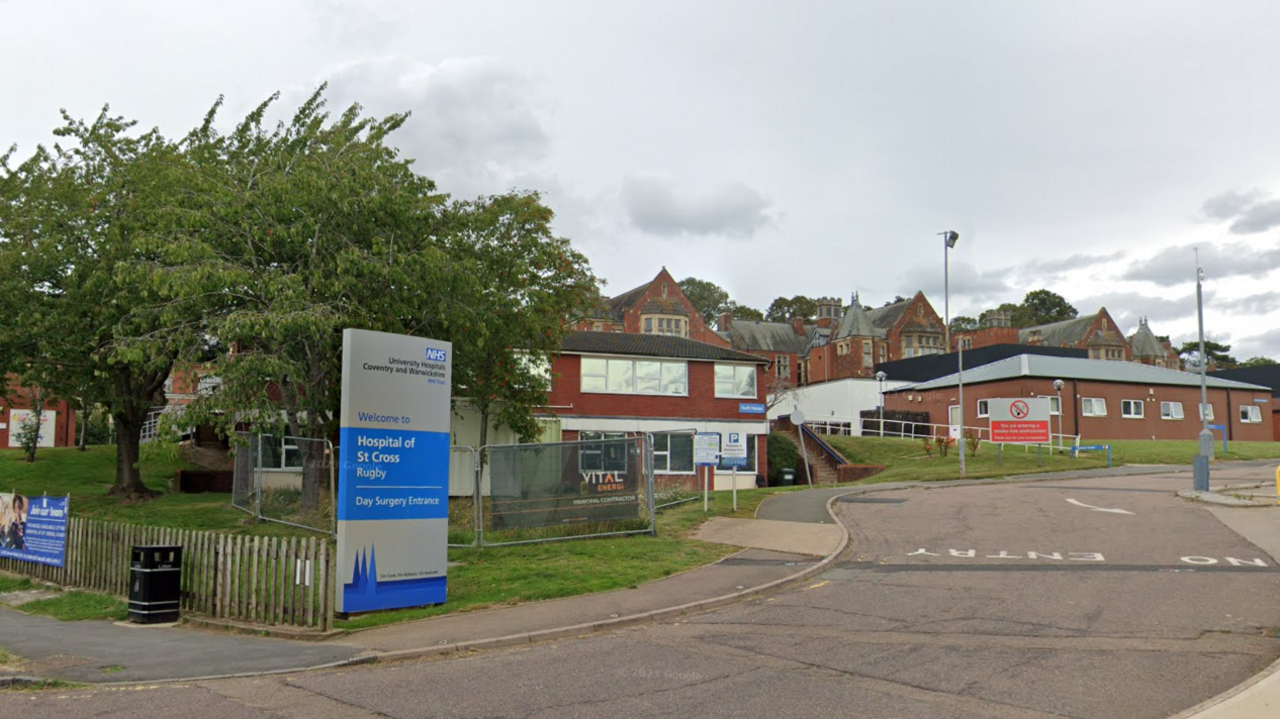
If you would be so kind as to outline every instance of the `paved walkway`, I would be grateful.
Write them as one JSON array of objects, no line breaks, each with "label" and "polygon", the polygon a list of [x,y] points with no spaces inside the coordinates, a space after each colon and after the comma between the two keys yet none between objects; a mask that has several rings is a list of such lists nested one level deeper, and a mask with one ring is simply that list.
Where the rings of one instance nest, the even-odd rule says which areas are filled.
[{"label": "paved walkway", "polygon": [[[25,670],[42,677],[97,683],[157,681],[297,670],[335,664],[424,656],[466,649],[492,648],[587,633],[658,620],[733,602],[824,571],[845,546],[848,535],[827,511],[828,501],[837,496],[922,486],[918,483],[888,483],[863,487],[823,488],[778,494],[760,505],[756,520],[712,520],[699,531],[702,539],[749,547],[716,563],[631,589],[450,615],[350,634],[325,643],[308,643],[182,628],[124,626],[105,622],[64,623],[0,608],[0,646],[29,660]],[[1280,716],[1280,666],[1280,662],[1250,682],[1179,715],[1177,719],[1256,719]],[[1216,512],[1257,513],[1223,521],[1274,555],[1280,551],[1280,508],[1212,509]],[[1146,466],[1033,475],[1000,479],[926,483],[929,488],[997,482],[1038,481],[1145,474],[1185,474],[1190,485],[1189,467]],[[1235,463],[1214,468],[1213,486],[1216,491],[1243,481],[1260,482],[1274,471],[1275,461]]]}]

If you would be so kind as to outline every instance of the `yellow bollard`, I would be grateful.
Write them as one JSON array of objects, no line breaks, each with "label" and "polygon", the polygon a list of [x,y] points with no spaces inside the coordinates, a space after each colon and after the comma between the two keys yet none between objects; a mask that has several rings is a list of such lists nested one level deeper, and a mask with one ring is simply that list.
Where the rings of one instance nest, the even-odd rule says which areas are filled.
[{"label": "yellow bollard", "polygon": [[1276,478],[1277,496],[1278,498],[1277,503],[1280,504],[1280,466],[1278,466],[1276,470]]}]

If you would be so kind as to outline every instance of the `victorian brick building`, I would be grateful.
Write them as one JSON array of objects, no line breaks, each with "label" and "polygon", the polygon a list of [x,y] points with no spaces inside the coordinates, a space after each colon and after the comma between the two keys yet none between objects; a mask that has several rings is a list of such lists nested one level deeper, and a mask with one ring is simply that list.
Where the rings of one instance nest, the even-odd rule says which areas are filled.
[{"label": "victorian brick building", "polygon": [[665,266],[653,280],[620,295],[602,300],[597,306],[588,310],[575,326],[577,330],[634,334],[649,334],[682,337],[727,348],[730,344],[708,327],[700,314],[684,294]]}]

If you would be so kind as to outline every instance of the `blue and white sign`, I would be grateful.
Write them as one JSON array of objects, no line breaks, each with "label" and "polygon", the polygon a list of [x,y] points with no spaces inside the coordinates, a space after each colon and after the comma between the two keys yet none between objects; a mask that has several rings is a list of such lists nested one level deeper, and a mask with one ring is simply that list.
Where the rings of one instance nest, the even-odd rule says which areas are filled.
[{"label": "blue and white sign", "polygon": [[764,403],[739,403],[739,414],[766,414],[767,408]]},{"label": "blue and white sign", "polygon": [[719,462],[721,437],[719,433],[711,432],[699,432],[694,435],[694,463],[698,466],[716,466]]},{"label": "blue and white sign", "polygon": [[451,343],[436,340],[347,328],[344,332],[340,441],[340,468],[337,515],[338,520],[336,609],[341,614],[442,603],[446,598],[451,377]]},{"label": "blue and white sign", "polygon": [[738,467],[746,467],[748,457],[746,441],[747,434],[739,432],[730,432],[725,435],[721,448],[722,455],[721,466],[733,468]]},{"label": "blue and white sign", "polygon": [[69,497],[29,497],[24,495],[0,493],[0,557],[60,567],[64,566],[65,560]]}]

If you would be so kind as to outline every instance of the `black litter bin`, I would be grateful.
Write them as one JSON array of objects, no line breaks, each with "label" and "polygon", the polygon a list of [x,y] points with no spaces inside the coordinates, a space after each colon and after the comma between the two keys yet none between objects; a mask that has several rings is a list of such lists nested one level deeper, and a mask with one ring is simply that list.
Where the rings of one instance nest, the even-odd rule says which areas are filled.
[{"label": "black litter bin", "polygon": [[794,469],[790,468],[784,468],[779,470],[779,486],[793,486],[795,483],[796,473]]},{"label": "black litter bin", "polygon": [[128,609],[128,618],[131,622],[146,624],[176,622],[180,615],[181,571],[182,546],[148,545],[132,547],[131,576]]}]

